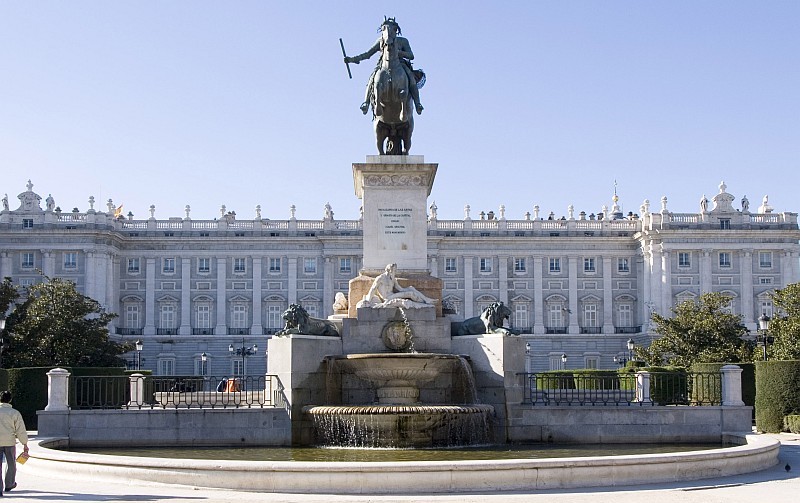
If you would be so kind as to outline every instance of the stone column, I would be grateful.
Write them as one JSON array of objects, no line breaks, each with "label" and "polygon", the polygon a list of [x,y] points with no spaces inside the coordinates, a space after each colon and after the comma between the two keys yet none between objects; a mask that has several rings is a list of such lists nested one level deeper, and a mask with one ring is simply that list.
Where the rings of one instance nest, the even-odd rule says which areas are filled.
[{"label": "stone column", "polygon": [[68,379],[71,374],[66,369],[60,368],[55,368],[47,373],[48,379],[48,403],[45,408],[46,411],[62,411],[69,410],[68,399]]},{"label": "stone column", "polygon": [[650,325],[650,306],[653,301],[651,295],[651,279],[650,256],[649,252],[643,245],[642,250],[641,275],[642,279],[641,292],[643,297],[638,304],[638,314],[642,324],[642,328],[644,332],[648,332]]},{"label": "stone column", "polygon": [[612,272],[613,262],[611,257],[603,257],[603,319],[602,332],[605,334],[614,334],[613,313],[613,305]]},{"label": "stone column", "polygon": [[143,330],[144,334],[155,335],[155,278],[156,258],[147,258],[145,268],[145,325]]},{"label": "stone column", "polygon": [[464,256],[464,318],[466,319],[474,317],[474,296],[473,267],[473,256]]},{"label": "stone column", "polygon": [[707,293],[712,291],[712,273],[711,256],[712,250],[705,249],[700,251],[700,289],[701,293]]},{"label": "stone column", "polygon": [[736,365],[726,365],[721,368],[722,376],[722,406],[743,406],[745,405],[742,399],[742,389],[741,380],[742,368]]},{"label": "stone column", "polygon": [[11,258],[9,253],[4,251],[5,252],[0,252],[0,281],[6,277],[10,277],[12,274]]},{"label": "stone column", "polygon": [[251,257],[252,263],[252,278],[253,282],[252,299],[252,313],[253,317],[251,335],[263,335],[263,317],[262,310],[263,306],[262,295],[262,273],[263,257],[259,255],[254,255]]},{"label": "stone column", "polygon": [[334,265],[331,257],[325,256],[323,259],[323,293],[321,317],[326,318],[334,313],[332,307],[334,299],[334,288],[333,283],[334,269]]},{"label": "stone column", "polygon": [[217,257],[217,282],[216,297],[216,316],[215,335],[219,336],[223,335],[227,335],[227,259],[223,257]]},{"label": "stone column", "polygon": [[663,313],[668,313],[673,304],[672,297],[671,272],[671,256],[669,250],[662,250],[662,255],[661,259],[662,265],[662,299]]},{"label": "stone column", "polygon": [[646,371],[637,371],[636,374],[636,402],[643,402],[643,403],[651,401],[650,392],[650,373]]},{"label": "stone column", "polygon": [[545,334],[544,322],[543,281],[543,256],[533,256],[533,263],[534,268],[533,275],[534,288],[533,291],[534,298],[533,317],[533,334]]},{"label": "stone column", "polygon": [[191,335],[191,258],[181,258],[181,299],[180,314],[181,318],[179,330],[179,335]]},{"label": "stone column", "polygon": [[298,270],[297,257],[288,257],[287,275],[288,285],[288,289],[287,296],[289,305],[297,302],[297,292]]},{"label": "stone column", "polygon": [[781,254],[781,283],[780,288],[784,288],[789,285],[792,281],[793,269],[792,265],[790,261],[792,257],[792,253],[788,251]]},{"label": "stone column", "polygon": [[568,334],[580,334],[580,328],[578,322],[578,301],[577,284],[578,258],[574,255],[568,257],[568,289],[569,295],[568,304],[569,308],[568,315]]},{"label": "stone column", "polygon": [[[45,276],[52,277],[55,275],[55,259],[54,254],[52,250],[41,250],[42,256],[42,271]],[[87,294],[89,296],[94,296]]]},{"label": "stone column", "polygon": [[498,258],[498,271],[499,281],[498,292],[499,300],[506,305],[509,305],[508,296],[508,261],[509,257],[505,255],[500,255]]},{"label": "stone column", "polygon": [[753,268],[753,259],[751,250],[746,250],[740,256],[741,280],[741,292],[740,296],[742,301],[741,311],[743,316],[742,322],[750,329],[755,329],[754,312]]},{"label": "stone column", "polygon": [[652,298],[657,312],[661,314],[668,312],[665,308],[663,302],[663,284],[662,259],[660,249],[660,245],[651,242],[650,248],[652,268],[651,287],[651,298]]},{"label": "stone column", "polygon": [[[116,253],[110,254],[107,257],[106,266],[106,296],[105,307],[112,312],[119,313],[119,294],[118,290],[119,286],[119,277],[118,273],[120,265],[119,257]],[[113,323],[115,325],[120,322],[118,317]]]}]

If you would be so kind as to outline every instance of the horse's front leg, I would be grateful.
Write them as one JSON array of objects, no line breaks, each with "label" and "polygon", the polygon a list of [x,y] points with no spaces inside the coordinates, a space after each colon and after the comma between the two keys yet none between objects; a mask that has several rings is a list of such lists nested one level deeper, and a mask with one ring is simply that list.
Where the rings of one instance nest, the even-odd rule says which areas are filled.
[{"label": "horse's front leg", "polygon": [[384,148],[384,144],[386,136],[382,135],[382,129],[380,125],[379,121],[376,120],[374,129],[376,138],[377,149],[380,155],[385,155]]}]

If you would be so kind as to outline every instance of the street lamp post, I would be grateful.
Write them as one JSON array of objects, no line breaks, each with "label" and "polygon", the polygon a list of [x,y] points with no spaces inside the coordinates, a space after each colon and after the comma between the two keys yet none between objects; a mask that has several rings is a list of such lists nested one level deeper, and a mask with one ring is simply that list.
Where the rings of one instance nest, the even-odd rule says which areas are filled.
[{"label": "street lamp post", "polygon": [[207,372],[207,361],[208,355],[204,352],[200,354],[201,358],[201,375],[206,376]]},{"label": "street lamp post", "polygon": [[635,347],[635,343],[632,338],[629,338],[627,342],[627,348],[629,353],[628,357],[628,361],[632,361],[633,359],[633,354]]},{"label": "street lamp post", "polygon": [[230,344],[228,349],[231,356],[235,355],[242,357],[243,366],[242,367],[242,372],[244,378],[247,374],[246,363],[247,356],[251,356],[257,354],[258,350],[257,344],[253,344],[253,345],[249,347],[245,347],[245,342],[243,337],[241,341],[241,346],[238,348],[234,348],[233,344]]},{"label": "street lamp post", "polygon": [[564,369],[566,368],[567,356],[564,352],[561,356],[562,366]]},{"label": "street lamp post", "polygon": [[763,360],[767,362],[767,346],[774,342],[774,338],[768,335],[768,331],[771,319],[766,314],[762,314],[758,319],[759,326],[759,330],[762,334],[757,335],[757,343],[763,345]]},{"label": "street lamp post", "polygon": [[143,349],[143,343],[142,341],[137,339],[135,342],[136,356],[136,371],[140,370],[141,364],[141,352]]}]

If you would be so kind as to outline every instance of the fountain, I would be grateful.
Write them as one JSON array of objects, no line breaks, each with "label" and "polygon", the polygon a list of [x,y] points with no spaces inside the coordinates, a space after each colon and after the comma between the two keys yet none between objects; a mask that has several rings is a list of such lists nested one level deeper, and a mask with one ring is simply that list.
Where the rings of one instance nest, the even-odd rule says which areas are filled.
[{"label": "fountain", "polygon": [[475,397],[474,383],[470,381],[469,364],[464,357],[449,354],[397,353],[374,353],[326,357],[327,366],[368,382],[375,390],[378,403],[366,405],[331,405],[307,407],[303,410],[313,418],[317,444],[356,447],[384,447],[403,448],[483,444],[489,442],[491,421],[494,410],[493,406],[473,403],[440,405],[420,403],[420,386],[444,375],[452,376],[451,382],[461,375],[465,397]]}]

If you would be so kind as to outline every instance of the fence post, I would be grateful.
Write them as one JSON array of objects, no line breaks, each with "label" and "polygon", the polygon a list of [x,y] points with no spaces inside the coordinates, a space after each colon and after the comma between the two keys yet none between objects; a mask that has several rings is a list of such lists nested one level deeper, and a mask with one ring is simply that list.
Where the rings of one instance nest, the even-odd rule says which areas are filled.
[{"label": "fence post", "polygon": [[637,379],[636,386],[636,401],[640,403],[649,402],[651,401],[650,394],[650,373],[646,371],[636,371],[636,378]]},{"label": "fence post", "polygon": [[745,405],[742,399],[742,391],[741,380],[742,368],[737,365],[726,365],[721,368],[722,376],[722,406],[743,406]]},{"label": "fence post", "polygon": [[139,373],[130,374],[130,400],[128,404],[129,407],[141,407],[144,403],[144,375]]},{"label": "fence post", "polygon": [[69,410],[68,399],[68,379],[71,374],[66,369],[60,368],[55,368],[47,373],[48,379],[48,403],[44,410],[49,411],[64,411]]}]

